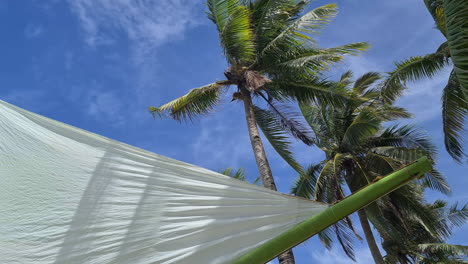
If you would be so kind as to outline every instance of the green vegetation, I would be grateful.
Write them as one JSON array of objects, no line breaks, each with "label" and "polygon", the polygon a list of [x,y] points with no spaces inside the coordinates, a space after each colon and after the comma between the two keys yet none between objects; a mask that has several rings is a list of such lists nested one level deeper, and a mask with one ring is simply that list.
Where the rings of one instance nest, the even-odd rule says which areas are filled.
[{"label": "green vegetation", "polygon": [[[413,57],[397,64],[394,70],[386,74],[370,72],[354,79],[351,71],[343,73],[339,81],[329,81],[325,73],[333,64],[342,60],[344,55],[356,55],[368,48],[368,44],[363,42],[348,44],[333,48],[319,48],[311,36],[321,30],[337,14],[336,5],[330,4],[305,12],[308,2],[292,0],[207,0],[208,18],[214,23],[219,34],[220,43],[229,66],[224,72],[225,79],[191,90],[186,94],[161,106],[148,108],[154,117],[167,117],[180,121],[194,120],[200,116],[212,112],[218,104],[223,93],[232,92],[232,100],[243,103],[248,130],[261,181],[266,188],[276,190],[276,186],[257,126],[261,128],[265,137],[281,157],[299,174],[291,192],[298,196],[334,204],[344,199],[347,193],[355,193],[361,188],[401,168],[423,156],[427,156],[435,168],[435,148],[427,136],[415,127],[404,125],[391,125],[387,123],[412,116],[404,109],[394,105],[409,82],[425,77],[433,77],[445,67],[453,63],[454,67],[442,95],[442,114],[446,150],[456,160],[461,162],[466,155],[463,148],[464,121],[468,111],[468,2],[464,0],[424,0],[439,30],[448,39],[432,54]],[[424,190],[429,189],[448,194],[450,189],[443,175],[434,169],[421,179],[402,188],[358,211],[359,220],[375,263],[461,263],[468,247],[445,244],[454,227],[462,225],[468,217],[467,207],[450,207],[442,200],[430,204],[424,200]],[[329,250],[336,239],[350,259],[354,259],[353,238],[361,239],[354,227],[350,217],[346,217],[318,234],[320,239]],[[326,159],[314,162],[305,168],[295,160],[291,145],[293,139],[323,151]],[[244,171],[228,169],[219,172],[242,181],[246,179]],[[280,264],[295,263],[291,250],[279,256]],[[370,225],[376,229],[387,255],[382,256]],[[252,98],[258,98],[267,108],[254,105]],[[298,103],[300,114],[295,110],[293,103]]]},{"label": "green vegetation", "polygon": [[[268,0],[250,1],[226,0],[207,0],[208,18],[215,24],[219,34],[220,43],[229,66],[224,73],[226,80],[217,81],[202,87],[190,90],[187,94],[159,107],[149,107],[150,112],[155,116],[168,116],[177,120],[192,120],[198,116],[211,112],[218,103],[222,93],[227,92],[230,85],[237,88],[233,94],[233,100],[239,100],[243,102],[251,143],[263,184],[267,188],[276,190],[276,185],[267,159],[256,123],[252,100],[252,96],[260,96],[268,101],[277,100],[313,99],[325,102],[335,102],[342,99],[340,95],[335,95],[328,90],[325,82],[320,80],[319,73],[329,68],[330,65],[341,60],[345,54],[356,54],[367,49],[368,45],[364,43],[349,44],[333,48],[322,49],[317,47],[310,34],[316,33],[336,15],[336,6],[332,4],[322,6],[300,15],[309,2],[305,1],[283,0],[272,1]],[[281,263],[295,263],[291,250],[279,257]]]},{"label": "green vegetation", "polygon": [[402,62],[396,63],[396,68],[390,73],[390,77],[383,87],[382,92],[385,99],[390,102],[394,101],[403,91],[407,82],[417,80],[425,77],[430,79],[452,62],[454,67],[442,94],[442,115],[444,136],[445,136],[444,142],[448,153],[456,160],[460,162],[466,157],[463,144],[464,140],[464,125],[465,119],[468,113],[468,36],[468,1],[459,0],[424,0],[428,10],[431,14],[436,24],[436,28],[447,38],[447,41],[441,44],[435,53],[422,56],[418,56],[412,57]]},{"label": "green vegetation", "polygon": [[[313,135],[312,140],[325,154],[326,159],[310,165],[306,171],[299,171],[299,176],[292,190],[295,195],[329,203],[333,203],[344,199],[347,188],[353,193],[368,184],[408,164],[425,155],[433,161],[435,154],[435,148],[424,134],[412,127],[395,125],[388,128],[383,127],[384,122],[411,116],[403,109],[389,104],[383,99],[380,88],[388,79],[383,79],[378,73],[367,73],[351,82],[352,72],[346,72],[332,88],[337,93],[345,95],[349,100],[345,105],[337,106],[315,102],[301,102],[300,108],[305,119],[310,128],[310,132],[302,131],[306,134]],[[402,215],[408,212],[413,213],[412,218],[426,219],[420,203],[414,202],[408,204],[408,200],[419,201],[423,199],[414,195],[423,188],[428,187],[446,193],[450,192],[443,176],[435,170],[431,170],[418,185],[414,184],[404,187],[358,212],[360,222],[373,257],[377,263],[384,263],[368,222],[368,217],[381,234],[392,232],[395,237],[402,235],[389,230],[390,226],[398,227],[405,222],[405,218],[397,218],[389,223],[385,214]],[[351,219],[347,217],[339,223],[319,234],[319,236],[324,245],[330,248],[332,243],[332,234],[335,234],[344,251],[350,258],[354,259],[351,238],[355,231]],[[267,123],[262,118],[274,115],[272,110],[259,110],[258,121],[267,138],[272,139],[268,134],[274,131],[278,132],[284,129],[279,121]],[[276,141],[270,141],[279,153],[284,152]],[[421,220],[421,225],[430,226],[430,220],[426,221]]]}]

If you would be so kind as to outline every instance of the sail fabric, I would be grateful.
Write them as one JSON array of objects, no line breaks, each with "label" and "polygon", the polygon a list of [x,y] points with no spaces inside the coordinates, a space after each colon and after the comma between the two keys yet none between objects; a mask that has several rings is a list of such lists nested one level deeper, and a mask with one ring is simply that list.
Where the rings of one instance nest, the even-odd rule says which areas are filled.
[{"label": "sail fabric", "polygon": [[306,219],[326,209],[327,205],[299,199],[244,182],[192,165],[162,156],[55,121],[0,101],[0,263],[100,263],[229,263],[254,248],[286,231]]}]

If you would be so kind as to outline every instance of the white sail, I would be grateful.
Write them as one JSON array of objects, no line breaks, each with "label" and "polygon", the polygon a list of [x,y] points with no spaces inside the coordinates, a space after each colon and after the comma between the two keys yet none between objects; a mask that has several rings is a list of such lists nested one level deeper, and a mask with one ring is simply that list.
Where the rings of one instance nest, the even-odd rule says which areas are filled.
[{"label": "white sail", "polygon": [[0,101],[0,263],[100,263],[227,263],[259,245],[273,238],[313,215],[327,209],[326,205],[292,197],[224,176],[208,170],[149,152],[46,118]]}]

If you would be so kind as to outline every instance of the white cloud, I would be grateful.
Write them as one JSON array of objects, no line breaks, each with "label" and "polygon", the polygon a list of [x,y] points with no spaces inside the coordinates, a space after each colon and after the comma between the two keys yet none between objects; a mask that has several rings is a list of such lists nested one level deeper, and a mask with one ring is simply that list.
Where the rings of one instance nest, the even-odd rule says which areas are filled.
[{"label": "white cloud", "polygon": [[112,122],[113,125],[122,125],[124,120],[121,114],[123,110],[122,109],[122,102],[120,98],[115,93],[111,92],[99,92],[93,91],[88,95],[87,106],[87,113],[97,119],[104,119]]},{"label": "white cloud", "polygon": [[196,125],[202,127],[199,136],[193,142],[191,146],[191,151],[194,163],[217,170],[227,167],[245,167],[245,162],[254,159],[246,126],[242,122],[242,115],[235,112],[236,110],[241,111],[241,107],[232,105],[232,108],[223,113],[216,113],[211,118],[199,120]]},{"label": "white cloud", "polygon": [[27,25],[24,31],[25,37],[28,39],[32,39],[37,37],[43,33],[44,31],[43,27],[39,25],[36,25],[31,24]]},{"label": "white cloud", "polygon": [[315,251],[311,253],[311,255],[315,261],[311,262],[318,264],[350,264],[348,263],[364,264],[373,263],[372,256],[370,252],[367,248],[360,248],[355,251],[356,258],[356,262],[354,262],[342,253],[335,250],[331,250],[331,251],[324,249],[320,251]]},{"label": "white cloud", "polygon": [[171,39],[177,38],[181,38],[185,31],[189,28],[199,23],[197,17],[202,12],[197,12],[201,5],[199,1],[183,0],[164,0],[152,1],[136,0],[132,1],[124,0],[68,0],[73,11],[78,17],[85,34],[87,43],[91,45],[95,45],[113,43],[116,32],[121,32],[125,33],[129,40],[134,42],[143,48],[150,49]]},{"label": "white cloud", "polygon": [[86,42],[90,47],[97,48],[109,45],[119,45],[119,50],[125,50],[114,62],[115,67],[107,67],[108,71],[113,72],[117,67],[120,71],[124,70],[126,74],[122,75],[123,82],[132,84],[132,94],[128,94],[126,100],[130,96],[136,105],[147,103],[149,97],[154,101],[159,97],[157,86],[159,65],[158,54],[158,48],[172,41],[183,39],[186,32],[190,29],[206,21],[203,11],[204,7],[201,1],[183,0],[159,0],[155,1],[139,0],[67,0],[72,11],[77,17]]},{"label": "white cloud", "polygon": [[42,103],[46,100],[47,95],[44,91],[35,89],[27,90],[19,89],[15,89],[5,93],[0,93],[0,99],[12,104],[17,105],[22,105],[27,106],[30,110],[34,109],[36,112],[44,109],[50,107],[50,104],[46,104]]}]

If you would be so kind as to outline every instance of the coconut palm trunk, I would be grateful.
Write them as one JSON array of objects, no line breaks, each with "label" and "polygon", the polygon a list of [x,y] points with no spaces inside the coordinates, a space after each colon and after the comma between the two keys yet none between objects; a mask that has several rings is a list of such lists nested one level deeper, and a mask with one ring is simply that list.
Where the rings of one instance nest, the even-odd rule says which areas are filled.
[{"label": "coconut palm trunk", "polygon": [[[378,247],[376,242],[366,214],[363,208],[357,212],[358,214],[359,220],[362,228],[370,251],[375,263],[378,264],[384,264],[383,258]],[[354,193],[358,190],[353,186],[352,181],[353,179],[349,177],[345,177],[346,182],[351,192]],[[349,176],[354,177],[355,173],[354,173],[352,168],[348,165],[346,171]]]},{"label": "coconut palm trunk", "polygon": [[[324,87],[324,82],[320,81],[320,73],[328,69],[332,64],[341,60],[344,55],[356,55],[368,48],[368,43],[353,43],[326,49],[318,48],[314,41],[309,35],[318,31],[331,20],[337,13],[336,5],[330,4],[315,8],[307,12],[303,12],[309,1],[284,0],[252,1],[224,0],[206,0],[208,18],[216,25],[223,53],[227,59],[228,67],[224,73],[226,80],[217,81],[201,87],[192,89],[186,94],[159,107],[149,107],[150,112],[156,117],[165,116],[180,121],[193,120],[197,117],[212,112],[222,98],[222,94],[228,92],[230,86],[237,86],[238,90],[233,93],[233,101],[243,101],[250,138],[255,157],[264,186],[272,190],[276,188],[256,123],[251,96],[274,91],[268,94],[274,100],[320,99],[331,102],[335,97]],[[295,262],[291,251],[280,256],[280,264],[290,264]],[[312,81],[315,85],[310,85]]]},{"label": "coconut palm trunk", "polygon": [[383,258],[378,247],[376,242],[365,212],[362,208],[358,213],[359,219],[369,248],[375,263],[378,264],[383,264]]},{"label": "coconut palm trunk", "polygon": [[[254,155],[257,165],[264,187],[273,190],[277,190],[275,182],[272,173],[264,148],[260,135],[256,122],[252,100],[250,92],[243,86],[239,85],[239,88],[242,94],[244,105],[246,121],[247,121],[247,126]],[[295,264],[294,256],[292,250],[289,250],[281,254],[278,258],[280,264]]]}]

